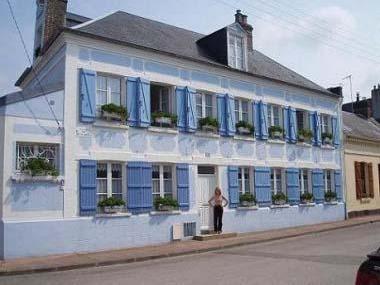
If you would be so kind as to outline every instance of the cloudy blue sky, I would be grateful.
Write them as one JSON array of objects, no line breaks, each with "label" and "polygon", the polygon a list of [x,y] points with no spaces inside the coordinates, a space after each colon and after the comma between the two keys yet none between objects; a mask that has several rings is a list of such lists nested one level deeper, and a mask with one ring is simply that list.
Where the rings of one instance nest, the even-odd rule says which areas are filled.
[{"label": "cloudy blue sky", "polygon": [[[368,97],[374,84],[380,83],[380,2],[376,0],[316,0],[312,1],[300,0],[165,0],[158,1],[150,0],[69,0],[69,11],[94,18],[116,10],[120,10],[206,34],[210,33],[233,22],[235,9],[239,8],[248,15],[248,19],[254,28],[254,47],[284,65],[325,87],[344,84],[345,101],[350,100],[348,81],[341,79],[352,73],[354,92],[360,91],[362,96]],[[0,54],[0,95],[16,90],[14,83],[28,63],[9,13],[5,0],[0,0],[0,33],[1,37]],[[33,43],[35,11],[35,0],[11,0],[17,18],[29,50],[31,54]]]}]

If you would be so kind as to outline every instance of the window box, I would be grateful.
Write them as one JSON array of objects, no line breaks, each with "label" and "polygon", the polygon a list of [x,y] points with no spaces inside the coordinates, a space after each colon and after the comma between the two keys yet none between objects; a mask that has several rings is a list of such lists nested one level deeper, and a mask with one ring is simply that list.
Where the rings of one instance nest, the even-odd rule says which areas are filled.
[{"label": "window box", "polygon": [[279,126],[273,126],[269,127],[268,131],[270,135],[271,138],[274,139],[282,139],[283,137],[283,129]]},{"label": "window box", "polygon": [[31,157],[24,161],[24,165],[22,166],[22,170],[21,172],[28,176],[37,177],[54,177],[56,178],[59,174],[58,170],[56,170],[54,166],[48,161],[50,160],[40,157]]},{"label": "window box", "polygon": [[239,121],[236,125],[237,133],[241,135],[251,135],[254,131],[254,130],[253,126],[245,121]]},{"label": "window box", "polygon": [[254,205],[250,206],[241,206],[237,207],[237,210],[243,210],[241,211],[247,210],[245,211],[254,210],[258,210],[259,208],[258,206]]},{"label": "window box", "polygon": [[123,212],[124,206],[107,206],[103,208],[103,212],[107,214],[113,214]]},{"label": "window box", "polygon": [[[249,193],[243,193],[245,194],[241,194],[239,198],[241,208],[242,207],[251,207],[256,205],[256,200],[253,194]],[[247,188],[246,190],[248,190]]]},{"label": "window box", "polygon": [[61,179],[60,178],[59,176],[45,175],[40,175],[32,176],[31,174],[22,172],[19,172],[12,174],[12,178],[11,176],[12,181],[19,183],[28,182],[52,182],[59,183]]},{"label": "window box", "polygon": [[119,213],[109,214],[105,214],[107,213],[101,214],[97,214],[96,213],[95,218],[116,218],[127,217],[131,217],[132,215],[131,213],[127,212],[117,212]]},{"label": "window box", "polygon": [[199,119],[199,126],[200,126],[202,131],[207,132],[213,133],[217,133],[218,125],[219,127],[218,122],[215,118],[210,117],[207,117]]},{"label": "window box", "polygon": [[298,131],[298,141],[301,142],[305,142],[310,143],[311,139],[313,135],[311,130],[303,129],[302,129]]},{"label": "window box", "polygon": [[332,191],[328,191],[326,192],[325,193],[325,201],[328,202],[336,202],[336,193]]},{"label": "window box", "polygon": [[334,200],[336,201],[327,201],[323,204],[328,205],[337,205],[338,203],[338,201]]},{"label": "window box", "polygon": [[238,127],[238,134],[243,135],[251,135],[252,133],[252,132],[249,128],[243,127]]},{"label": "window box", "polygon": [[312,203],[314,198],[312,193],[306,192],[305,192],[301,194],[300,200],[301,204],[307,204]]},{"label": "window box", "polygon": [[179,206],[177,201],[176,200],[169,197],[157,197],[154,202],[154,206],[156,211],[161,212],[169,212],[173,211],[178,210]]},{"label": "window box", "polygon": [[175,126],[177,122],[177,117],[178,116],[167,113],[161,112],[155,112],[157,113],[152,113],[153,123],[154,126],[165,127],[175,127]]},{"label": "window box", "polygon": [[332,134],[330,133],[323,133],[322,136],[322,141],[324,145],[332,145]]},{"label": "window box", "polygon": [[171,211],[154,211],[150,212],[150,215],[153,216],[170,215],[179,215],[182,213],[178,210],[173,210]]},{"label": "window box", "polygon": [[122,199],[116,198],[111,196],[100,201],[99,200],[98,207],[100,207],[102,209],[103,213],[109,214],[113,214],[122,212],[124,209],[125,203]]},{"label": "window box", "polygon": [[309,202],[307,203],[302,203],[298,205],[301,207],[314,207],[316,204],[313,202]]},{"label": "window box", "polygon": [[277,193],[272,195],[272,201],[273,205],[282,206],[280,205],[285,205],[287,202],[287,197],[284,193],[280,192]]},{"label": "window box", "polygon": [[103,119],[110,120],[115,120],[125,122],[127,118],[127,111],[125,107],[116,105],[117,104],[109,103],[111,104],[106,104],[101,106],[101,116]]},{"label": "window box", "polygon": [[270,206],[271,209],[275,209],[288,208],[290,207],[290,205],[285,203],[285,204],[278,205],[276,204]]}]

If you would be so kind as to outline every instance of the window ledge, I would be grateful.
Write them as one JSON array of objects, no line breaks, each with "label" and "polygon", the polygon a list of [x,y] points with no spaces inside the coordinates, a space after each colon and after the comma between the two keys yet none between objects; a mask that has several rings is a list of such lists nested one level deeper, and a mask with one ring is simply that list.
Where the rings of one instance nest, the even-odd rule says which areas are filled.
[{"label": "window ledge", "polygon": [[107,213],[97,214],[96,213],[95,218],[111,218],[126,217],[130,217],[132,214],[128,212],[121,212],[122,213],[105,214]]},{"label": "window ledge", "polygon": [[364,197],[360,199],[360,203],[362,204],[366,204],[370,203],[373,198],[368,197]]},{"label": "window ledge", "polygon": [[270,208],[273,209],[290,208],[289,207],[291,206],[289,204],[286,204],[282,205],[271,205]]},{"label": "window ledge", "polygon": [[17,183],[32,182],[45,182],[60,183],[63,178],[62,176],[53,176],[49,175],[39,176],[32,176],[28,174],[23,173],[19,172],[21,173],[13,173],[11,178],[12,180],[13,181]]},{"label": "window ledge", "polygon": [[251,136],[236,135],[235,134],[234,139],[238,140],[251,141],[255,141],[256,139],[252,136]]},{"label": "window ledge", "polygon": [[297,206],[302,207],[313,207],[317,204],[313,202],[314,203],[301,203]]},{"label": "window ledge", "polygon": [[312,144],[303,142],[297,142],[296,145],[299,146],[303,147],[307,147],[311,148],[312,146]]},{"label": "window ledge", "polygon": [[237,207],[237,210],[242,211],[247,211],[258,210],[259,207],[258,206],[254,206],[244,207],[241,206]]},{"label": "window ledge", "polygon": [[324,149],[328,149],[332,150],[336,148],[335,147],[331,145],[323,145],[322,143],[321,148]]},{"label": "window ledge", "polygon": [[101,128],[107,128],[122,129],[126,130],[130,128],[129,127],[128,125],[122,124],[119,122],[111,122],[99,120],[97,120],[93,125],[93,126]]},{"label": "window ledge", "polygon": [[150,214],[152,216],[174,215],[180,215],[181,213],[182,212],[178,210],[174,210],[172,211],[151,211]]},{"label": "window ledge", "polygon": [[324,202],[324,205],[337,205],[338,203],[338,201],[333,201],[329,202]]},{"label": "window ledge", "polygon": [[283,140],[277,139],[268,139],[268,141],[267,139],[268,143],[277,144],[285,144],[287,143]]},{"label": "window ledge", "polygon": [[148,130],[152,132],[159,133],[176,134],[178,134],[178,130],[173,128],[156,127],[149,127]]},{"label": "window ledge", "polygon": [[201,137],[216,138],[220,138],[220,135],[218,134],[209,132],[197,131],[196,133],[195,131],[195,136]]}]

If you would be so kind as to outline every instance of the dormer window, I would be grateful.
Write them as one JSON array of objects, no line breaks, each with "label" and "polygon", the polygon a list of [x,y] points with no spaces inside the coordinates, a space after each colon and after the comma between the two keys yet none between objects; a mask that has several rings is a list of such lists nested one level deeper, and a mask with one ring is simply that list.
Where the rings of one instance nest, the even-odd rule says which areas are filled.
[{"label": "dormer window", "polygon": [[245,69],[245,54],[244,50],[245,50],[244,38],[240,36],[231,34],[229,36],[229,52],[228,50],[229,56],[229,65],[234,68],[241,69]]}]

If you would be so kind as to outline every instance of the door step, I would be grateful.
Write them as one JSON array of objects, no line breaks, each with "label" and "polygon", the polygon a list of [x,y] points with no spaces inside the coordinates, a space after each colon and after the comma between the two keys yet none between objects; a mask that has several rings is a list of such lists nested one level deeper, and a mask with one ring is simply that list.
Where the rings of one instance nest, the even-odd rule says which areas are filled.
[{"label": "door step", "polygon": [[220,234],[203,234],[194,236],[194,238],[192,239],[199,241],[205,241],[212,240],[223,239],[235,237],[237,236],[237,233],[224,233]]}]

